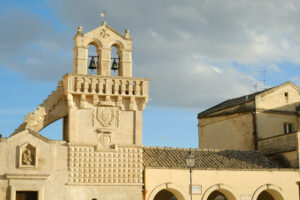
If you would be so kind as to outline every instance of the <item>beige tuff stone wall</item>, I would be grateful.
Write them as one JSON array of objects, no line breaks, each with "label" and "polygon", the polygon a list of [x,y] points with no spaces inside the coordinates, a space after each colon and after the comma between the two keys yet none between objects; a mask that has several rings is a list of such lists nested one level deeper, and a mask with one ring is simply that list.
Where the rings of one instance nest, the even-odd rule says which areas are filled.
[{"label": "beige tuff stone wall", "polygon": [[[0,143],[0,188],[6,192],[0,195],[0,200],[15,200],[16,191],[39,191],[39,200],[50,199],[54,199],[53,194],[57,195],[57,199],[63,199],[63,190],[64,184],[67,180],[67,148],[64,141],[51,141],[36,134],[31,134],[26,130],[3,140]],[[32,148],[32,153],[30,159],[33,162],[23,162],[27,159],[23,150],[29,144]]]},{"label": "beige tuff stone wall", "polygon": [[[270,92],[266,92],[256,96],[255,99],[255,103],[257,110],[261,109],[265,110],[274,109],[284,111],[289,111],[294,112],[296,111],[296,107],[299,105],[300,101],[300,97],[298,89],[295,85],[291,83],[286,83],[288,84],[284,84],[281,88],[280,86],[274,90],[270,90]],[[285,93],[288,93],[288,96],[285,96]]]},{"label": "beige tuff stone wall", "polygon": [[294,131],[296,131],[297,122],[297,118],[296,114],[289,114],[271,113],[259,112],[259,110],[256,114],[256,119],[257,135],[258,139],[263,139],[281,135],[285,134],[284,133],[284,123],[292,123],[294,126]]},{"label": "beige tuff stone wall", "polygon": [[142,184],[142,174],[143,168],[142,164],[143,160],[142,155],[142,149],[134,148],[119,148],[114,150],[100,151],[101,152],[95,151],[95,147],[69,146],[69,156],[68,160],[69,176],[68,182],[71,184],[78,184],[82,185],[91,184],[119,184],[138,185]]},{"label": "beige tuff stone wall", "polygon": [[253,117],[251,113],[243,113],[241,114],[236,114],[220,116],[204,118],[199,119],[199,125],[198,129],[199,133],[199,148],[208,148],[227,149],[246,150],[250,150],[254,148],[253,127]]},{"label": "beige tuff stone wall", "polygon": [[69,112],[68,117],[66,140],[72,143],[78,143],[82,145],[97,145],[103,148],[108,148],[114,145],[142,145],[142,113],[148,100],[148,80],[139,78],[105,77],[104,76],[78,75],[68,74],[63,77],[64,83],[65,94],[67,98]]},{"label": "beige tuff stone wall", "polygon": [[258,150],[265,154],[269,154],[278,153],[286,151],[289,151],[296,150],[298,147],[297,133],[294,133],[290,134],[282,135],[266,139],[260,140],[258,142]]},{"label": "beige tuff stone wall", "polygon": [[[262,171],[256,170],[212,170],[214,169],[206,170],[200,170],[194,169],[192,175],[193,185],[201,186],[201,194],[192,195],[194,200],[207,200],[208,196],[214,191],[217,190],[221,192],[226,196],[228,200],[256,200],[260,192],[268,189],[273,194],[281,194],[283,198],[275,198],[275,200],[295,200],[299,198],[299,194],[298,185],[295,183],[300,180],[299,171],[289,170],[266,170]],[[157,169],[145,168],[145,178],[146,200],[153,200],[156,194],[163,189],[170,191],[180,200],[186,200],[190,199],[189,192],[190,175],[188,169]]]},{"label": "beige tuff stone wall", "polygon": [[296,108],[300,103],[300,97],[298,89],[294,84],[290,83],[286,83],[280,87],[280,86],[275,90],[271,90],[264,93],[260,94],[255,97],[255,102],[257,113],[256,112],[257,120],[256,118],[257,126],[257,135],[258,139],[261,139],[280,135],[284,134],[284,130],[283,125],[285,123],[293,123],[295,133],[297,129],[297,120]]},{"label": "beige tuff stone wall", "polygon": [[277,136],[266,139],[259,140],[258,143],[258,151],[262,152],[264,154],[269,156],[273,161],[278,163],[280,165],[278,166],[287,167],[297,168],[299,167],[298,156],[298,138],[297,133],[291,133],[293,134],[289,134],[281,135]]},{"label": "beige tuff stone wall", "polygon": [[276,162],[281,166],[284,168],[299,168],[298,155],[298,154],[297,150],[292,150],[294,151],[289,151],[277,153],[272,154],[268,155],[269,159],[276,163]]},{"label": "beige tuff stone wall", "polygon": [[[16,191],[37,191],[39,200],[67,200],[71,199],[76,200],[95,198],[109,200],[114,199],[118,200],[129,199],[142,199],[142,150],[139,148],[125,147],[114,149],[97,151],[97,147],[75,146],[68,146],[65,141],[51,141],[38,134],[29,132],[25,130],[6,139],[1,139],[0,144],[0,200],[15,200]],[[22,151],[29,144],[35,155],[29,158],[34,162],[24,162],[27,158]]]}]

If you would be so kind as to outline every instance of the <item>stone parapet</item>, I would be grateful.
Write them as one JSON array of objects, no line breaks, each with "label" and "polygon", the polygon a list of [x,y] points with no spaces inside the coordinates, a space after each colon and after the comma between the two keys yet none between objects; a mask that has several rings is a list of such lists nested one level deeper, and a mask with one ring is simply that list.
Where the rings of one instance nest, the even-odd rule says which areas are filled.
[{"label": "stone parapet", "polygon": [[[104,76],[96,75],[81,75],[67,74],[63,77],[65,94],[68,96],[68,101],[72,103],[73,96],[80,96],[81,101],[87,101],[88,97],[91,97],[93,104],[100,104],[111,103],[114,105],[124,107],[124,99],[129,99],[129,110],[143,110],[148,100],[149,96],[148,88],[149,86],[149,80],[141,78],[121,77]],[[84,103],[81,103],[82,107],[84,107]],[[69,104],[70,108],[74,105]]]},{"label": "stone parapet", "polygon": [[297,135],[297,133],[293,133],[291,134],[287,134],[269,138],[261,140],[258,141],[258,150],[263,153],[267,155],[271,154],[284,152],[294,150],[296,150],[298,146]]}]

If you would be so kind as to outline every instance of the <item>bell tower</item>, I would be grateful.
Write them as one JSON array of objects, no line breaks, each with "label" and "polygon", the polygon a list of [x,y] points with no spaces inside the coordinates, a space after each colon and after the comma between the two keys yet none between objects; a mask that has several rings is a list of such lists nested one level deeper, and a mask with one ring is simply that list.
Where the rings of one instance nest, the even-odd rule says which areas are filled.
[{"label": "bell tower", "polygon": [[132,49],[132,38],[130,38],[129,30],[127,29],[125,30],[125,34],[123,35],[119,33],[109,26],[103,20],[102,26],[85,34],[82,33],[82,27],[79,25],[77,33],[74,38],[75,43],[74,50],[74,74],[78,74],[87,75],[88,46],[91,44],[95,46],[97,50],[98,58],[98,65],[97,74],[104,76],[110,76],[111,52],[111,47],[114,46],[117,48],[119,56],[119,68],[118,75],[122,77],[132,77],[132,55],[131,57]]},{"label": "bell tower", "polygon": [[[108,26],[104,20],[101,26],[85,34],[80,25],[74,38],[74,72],[71,74],[66,74],[63,78],[64,92],[67,98],[68,112],[68,116],[64,120],[64,137],[70,144],[87,145],[95,146],[99,149],[113,149],[119,146],[137,146],[142,145],[142,113],[148,100],[148,79],[132,77],[132,38],[130,37],[129,30],[125,30],[124,36],[109,26]],[[88,75],[88,49],[91,44],[95,46],[97,51],[97,75]],[[118,76],[112,76],[110,67],[112,63],[111,52],[112,45],[117,48],[119,57]]]}]

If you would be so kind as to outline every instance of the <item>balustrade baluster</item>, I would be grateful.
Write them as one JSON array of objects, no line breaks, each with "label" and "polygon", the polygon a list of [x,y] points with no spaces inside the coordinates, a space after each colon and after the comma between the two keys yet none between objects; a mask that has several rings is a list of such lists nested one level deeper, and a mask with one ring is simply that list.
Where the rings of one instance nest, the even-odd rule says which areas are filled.
[{"label": "balustrade baluster", "polygon": [[126,89],[127,88],[126,85],[127,81],[126,80],[122,80],[121,83],[121,95],[125,95]]},{"label": "balustrade baluster", "polygon": [[89,88],[89,85],[88,78],[85,77],[83,80],[84,80],[84,92],[87,93]]},{"label": "balustrade baluster", "polygon": [[116,94],[116,96],[119,92],[119,80],[115,79],[114,82],[114,90],[113,94]]},{"label": "balustrade baluster", "polygon": [[105,79],[105,94],[111,94],[112,86],[111,88],[112,82],[112,80],[110,79]]},{"label": "balustrade baluster", "polygon": [[102,79],[98,79],[98,92],[99,94],[103,94],[103,83]]},{"label": "balustrade baluster", "polygon": [[96,80],[97,79],[93,78],[91,80],[91,93],[95,93],[96,91]]},{"label": "balustrade baluster", "polygon": [[128,94],[131,95],[133,94],[133,81],[129,81]]},{"label": "balustrade baluster", "polygon": [[137,80],[135,86],[135,95],[140,95],[140,82],[141,81]]},{"label": "balustrade baluster", "polygon": [[83,81],[81,77],[77,77],[76,86],[76,92],[81,92],[82,91],[82,87],[81,89]]}]

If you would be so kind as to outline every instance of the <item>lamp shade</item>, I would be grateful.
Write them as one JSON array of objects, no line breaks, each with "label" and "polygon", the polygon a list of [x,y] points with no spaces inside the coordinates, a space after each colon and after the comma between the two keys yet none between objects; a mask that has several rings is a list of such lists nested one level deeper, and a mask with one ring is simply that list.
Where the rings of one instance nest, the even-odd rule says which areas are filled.
[{"label": "lamp shade", "polygon": [[189,168],[190,168],[194,167],[195,163],[195,156],[191,153],[193,152],[189,152],[189,154],[186,159],[186,163]]}]

